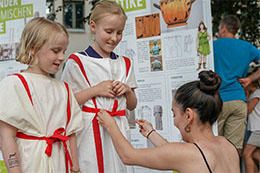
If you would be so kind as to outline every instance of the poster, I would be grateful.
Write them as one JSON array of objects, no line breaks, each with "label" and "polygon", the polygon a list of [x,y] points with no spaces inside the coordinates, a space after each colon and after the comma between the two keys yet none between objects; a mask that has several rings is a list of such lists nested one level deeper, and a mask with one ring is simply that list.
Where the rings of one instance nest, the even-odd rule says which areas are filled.
[{"label": "poster", "polygon": [[26,69],[26,65],[20,63],[15,61],[18,52],[20,39],[21,34],[25,24],[34,17],[42,16],[46,16],[46,1],[44,0],[37,1],[31,0],[2,0],[0,3],[0,80],[4,78],[6,75],[11,74],[18,72],[22,69]]},{"label": "poster", "polygon": [[[20,37],[24,27],[27,22],[34,17],[42,16],[46,16],[46,0],[40,0],[36,1],[34,0],[0,0],[0,81],[7,75],[15,73],[21,70],[26,68],[26,65],[20,63],[15,61],[19,48]],[[0,152],[0,173],[7,173],[6,167],[5,169],[4,164],[1,151]]]},{"label": "poster", "polygon": [[[114,52],[132,58],[134,62],[134,67],[138,88],[135,90],[138,102],[136,109],[129,112],[128,117],[131,130],[131,143],[136,148],[154,147],[151,142],[142,136],[139,132],[139,128],[134,122],[135,119],[145,119],[151,122],[156,131],[169,141],[182,142],[181,135],[178,130],[173,124],[174,122],[171,110],[171,101],[178,87],[183,84],[197,79],[198,73],[202,70],[214,69],[213,59],[212,30],[210,0],[180,0],[176,1],[164,0],[115,0],[122,5],[125,10],[128,17],[122,39]],[[205,38],[208,43],[208,55],[204,57],[198,51],[200,48],[198,44],[200,38],[199,35],[200,25],[206,28]],[[140,167],[135,167],[135,173],[148,173],[173,172],[171,171],[160,171],[148,169]],[[216,135],[217,128],[215,124],[212,129]],[[200,55],[202,60],[201,64],[199,69]]]}]

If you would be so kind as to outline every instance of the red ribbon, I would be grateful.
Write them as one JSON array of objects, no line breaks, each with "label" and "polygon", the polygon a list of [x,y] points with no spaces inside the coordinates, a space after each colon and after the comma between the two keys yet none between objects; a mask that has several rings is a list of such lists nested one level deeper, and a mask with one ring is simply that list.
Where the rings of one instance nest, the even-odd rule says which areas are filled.
[{"label": "red ribbon", "polygon": [[[99,173],[103,173],[104,172],[103,161],[103,157],[102,146],[100,132],[99,126],[98,122],[96,118],[97,118],[97,113],[102,109],[94,108],[92,108],[84,106],[82,107],[82,111],[90,113],[95,113],[95,115],[92,121],[94,137],[95,144],[96,150],[97,159],[99,171]],[[121,110],[117,111],[118,105],[118,100],[116,100],[115,99],[114,104],[112,111],[104,110],[107,112],[112,116],[124,116],[126,115],[126,111],[125,110]],[[95,98],[94,97],[93,100],[94,103],[96,108],[96,102]]]},{"label": "red ribbon", "polygon": [[40,137],[30,136],[25,134],[21,132],[17,132],[16,137],[24,139],[35,140],[45,140],[47,144],[47,146],[45,152],[48,156],[49,157],[51,156],[52,152],[52,144],[56,142],[62,142],[65,150],[66,169],[66,173],[68,173],[68,162],[72,168],[72,161],[67,147],[66,140],[67,142],[70,138],[67,136],[61,134],[65,132],[65,130],[64,128],[60,128],[56,130],[55,131],[52,136],[46,137]]}]

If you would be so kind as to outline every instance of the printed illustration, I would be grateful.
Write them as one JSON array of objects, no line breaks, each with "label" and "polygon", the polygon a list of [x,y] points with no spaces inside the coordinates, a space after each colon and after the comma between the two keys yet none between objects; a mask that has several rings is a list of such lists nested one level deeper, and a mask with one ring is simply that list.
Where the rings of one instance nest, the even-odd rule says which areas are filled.
[{"label": "printed illustration", "polygon": [[162,56],[151,56],[150,60],[151,58],[151,69],[152,73],[154,71],[162,71],[163,69],[162,60]]},{"label": "printed illustration", "polygon": [[138,113],[137,117],[139,117],[136,119],[144,119],[150,121],[151,121],[152,113],[152,109],[147,105],[143,105],[145,106],[140,106],[142,107],[138,108]]},{"label": "printed illustration", "polygon": [[193,44],[193,40],[192,35],[188,34],[190,35],[185,35],[184,38],[184,49],[183,50],[187,53],[191,53]]},{"label": "printed illustration", "polygon": [[160,105],[155,105],[153,108],[153,114],[155,118],[155,129],[158,130],[163,130],[162,117],[163,112],[162,110],[162,106]]},{"label": "printed illustration", "polygon": [[137,17],[135,18],[136,30],[136,37],[137,39],[150,37],[155,36],[159,36],[161,34],[160,27],[160,20],[159,13],[155,13],[157,14],[153,14],[144,16]]},{"label": "printed illustration", "polygon": [[135,110],[129,111],[131,110],[127,110],[127,114],[126,115],[129,125],[129,126],[131,129],[135,129],[136,128],[135,117]]},{"label": "printed illustration", "polygon": [[175,27],[179,26],[186,25],[190,15],[192,4],[195,0],[160,0],[159,5],[155,3],[153,4],[156,8],[160,9],[163,18],[168,27]]},{"label": "printed illustration", "polygon": [[201,68],[202,63],[203,65],[203,69],[206,69],[207,54],[208,56],[210,53],[210,49],[209,40],[211,39],[206,27],[203,21],[202,20],[199,24],[197,37],[196,44],[197,51],[199,58],[198,66],[197,70],[200,70]]},{"label": "printed illustration", "polygon": [[161,55],[161,40],[159,39],[157,40],[153,40],[149,41],[150,53],[150,55],[154,56]]}]

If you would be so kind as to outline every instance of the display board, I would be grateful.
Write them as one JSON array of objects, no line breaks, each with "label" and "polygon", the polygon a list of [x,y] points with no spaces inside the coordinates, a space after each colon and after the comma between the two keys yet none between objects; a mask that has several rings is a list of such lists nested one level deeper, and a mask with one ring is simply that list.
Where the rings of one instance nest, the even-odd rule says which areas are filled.
[{"label": "display board", "polygon": [[0,80],[4,78],[6,75],[11,74],[18,72],[22,69],[26,68],[26,66],[22,64],[15,61],[16,56],[18,52],[20,39],[21,34],[25,24],[27,22],[34,17],[42,16],[46,16],[46,0],[36,0],[38,1],[30,0],[2,0],[0,3]]},{"label": "display board", "polygon": [[[171,109],[171,104],[172,98],[179,86],[187,82],[197,79],[198,73],[202,70],[204,70],[202,61],[201,68],[198,70],[201,51],[208,55],[204,56],[205,69],[213,69],[212,29],[210,0],[122,0],[115,0],[121,4],[126,12],[128,17],[122,40],[116,49],[117,53],[134,59],[134,67],[138,88],[135,90],[138,101],[136,109],[128,114],[131,131],[131,143],[136,148],[154,147],[151,142],[142,136],[139,132],[139,128],[134,122],[135,119],[145,119],[151,122],[158,133],[159,133],[169,141],[183,141],[177,128],[174,127],[173,116]],[[166,171],[157,171],[139,167],[135,167],[135,173],[157,173]],[[209,48],[201,48],[198,43],[203,33],[204,33],[204,40],[209,43]],[[202,22],[207,29],[206,34],[205,32],[199,33],[199,27]],[[214,125],[214,132],[216,135],[216,125]]]},{"label": "display board", "polygon": [[[27,22],[34,17],[42,16],[46,16],[46,1],[44,0],[0,0],[0,80],[2,80],[6,75],[15,73],[21,70],[26,68],[26,66],[20,63],[15,61],[19,49],[19,45],[21,34],[26,23]],[[4,164],[1,151],[0,152],[0,173],[7,173],[6,167],[5,169]]]}]

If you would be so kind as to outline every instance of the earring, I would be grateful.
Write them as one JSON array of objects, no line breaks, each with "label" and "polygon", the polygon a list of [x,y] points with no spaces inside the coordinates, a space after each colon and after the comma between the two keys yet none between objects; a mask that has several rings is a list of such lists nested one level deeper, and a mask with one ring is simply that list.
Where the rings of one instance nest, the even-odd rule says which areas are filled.
[{"label": "earring", "polygon": [[191,130],[190,125],[188,125],[184,128],[185,132],[189,133]]}]

